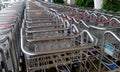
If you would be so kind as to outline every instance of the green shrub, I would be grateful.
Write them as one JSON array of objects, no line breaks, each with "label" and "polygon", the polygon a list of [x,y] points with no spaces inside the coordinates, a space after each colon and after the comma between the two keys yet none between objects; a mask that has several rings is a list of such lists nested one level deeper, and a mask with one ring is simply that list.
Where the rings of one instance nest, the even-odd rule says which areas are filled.
[{"label": "green shrub", "polygon": [[93,7],[94,5],[94,0],[77,0],[76,3],[76,5],[80,6],[89,7]]},{"label": "green shrub", "polygon": [[77,0],[76,3],[76,5],[80,6],[84,6],[84,4],[83,0]]},{"label": "green shrub", "polygon": [[103,9],[110,11],[108,10],[116,11],[120,11],[120,0],[103,0]]},{"label": "green shrub", "polygon": [[87,0],[85,4],[85,7],[92,7],[93,9],[94,5],[94,1],[92,0]]},{"label": "green shrub", "polygon": [[65,2],[62,0],[53,0],[54,3],[59,3],[63,4]]}]

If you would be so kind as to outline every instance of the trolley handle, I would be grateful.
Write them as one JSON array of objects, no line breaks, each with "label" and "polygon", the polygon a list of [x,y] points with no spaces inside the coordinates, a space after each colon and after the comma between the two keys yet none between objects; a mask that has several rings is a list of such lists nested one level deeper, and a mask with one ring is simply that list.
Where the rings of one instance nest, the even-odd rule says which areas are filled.
[{"label": "trolley handle", "polygon": [[82,20],[80,20],[78,24],[82,24],[87,28],[89,28],[89,26]]},{"label": "trolley handle", "polygon": [[101,22],[102,18],[104,19],[103,22],[105,24],[106,24],[110,21],[109,20],[105,15],[101,15],[99,18]]},{"label": "trolley handle", "polygon": [[78,24],[78,23],[74,17],[73,17],[70,19],[74,22]]},{"label": "trolley handle", "polygon": [[[21,49],[23,53],[29,56],[32,56],[42,54],[40,52],[34,53],[35,52],[30,52],[25,49],[25,44],[24,37],[25,39],[24,35],[25,37],[24,32],[24,31],[25,30],[21,29]],[[92,44],[86,47],[87,46],[81,46],[80,50],[81,49],[85,49],[93,47],[95,45],[95,41],[92,35],[86,30],[85,30],[78,35],[76,36],[83,35],[85,33],[87,33],[89,36],[92,42]],[[72,49],[66,49],[69,50],[74,50],[74,48]],[[54,52],[58,52],[60,51],[56,51]],[[62,49],[61,51],[63,51]],[[77,48],[76,47],[76,49],[77,49]],[[64,51],[65,51],[65,50],[64,49]]]},{"label": "trolley handle", "polygon": [[113,18],[110,19],[109,24],[111,26],[117,26],[118,27],[120,23],[120,19],[119,21],[118,19],[113,17]]},{"label": "trolley handle", "polygon": [[[90,16],[91,21],[92,20],[96,20],[98,17],[95,13],[91,13]],[[96,19],[94,19],[95,16]]]},{"label": "trolley handle", "polygon": [[103,43],[105,43],[105,39],[107,38],[105,38],[107,34],[111,34],[116,40],[120,42],[120,37],[117,36],[114,32],[110,31],[105,31],[103,35],[103,39],[104,39]]},{"label": "trolley handle", "polygon": [[[106,35],[110,34],[111,35],[119,42],[120,42],[120,37],[119,37],[114,33],[111,31],[105,31],[102,38],[103,38],[103,41],[102,48],[104,48],[106,39]],[[113,51],[118,52],[120,52],[120,50],[116,49]]]},{"label": "trolley handle", "polygon": [[111,31],[105,31],[103,35],[103,44],[104,42],[103,46],[105,43],[105,39],[107,38],[105,38],[107,34],[111,34],[114,38],[120,42],[120,38],[114,33]]},{"label": "trolley handle", "polygon": [[71,25],[72,32],[77,33],[79,33],[79,31],[76,25],[74,24]]},{"label": "trolley handle", "polygon": [[0,44],[4,43],[5,42],[7,38],[5,36],[1,38],[0,39]]},{"label": "trolley handle", "polygon": [[99,30],[106,30],[106,28],[96,27],[98,26],[89,25],[89,28],[93,28]]},{"label": "trolley handle", "polygon": [[85,16],[88,15],[87,17],[91,15],[90,14],[86,9],[84,13]]},{"label": "trolley handle", "polygon": [[[81,40],[84,35],[84,33],[88,33],[87,34],[90,38],[92,42],[91,45],[94,46],[95,45],[95,41],[91,33],[87,30],[83,30],[80,34],[81,36]],[[82,41],[84,41],[83,39]]]},{"label": "trolley handle", "polygon": [[64,25],[65,28],[69,28],[71,24],[70,24],[68,20],[65,20],[63,25]]}]

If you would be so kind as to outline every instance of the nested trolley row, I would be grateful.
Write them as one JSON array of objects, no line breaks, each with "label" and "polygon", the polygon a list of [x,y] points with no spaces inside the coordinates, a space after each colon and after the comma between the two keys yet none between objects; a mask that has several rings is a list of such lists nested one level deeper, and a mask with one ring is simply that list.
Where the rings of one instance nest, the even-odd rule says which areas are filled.
[{"label": "nested trolley row", "polygon": [[20,29],[22,21],[23,15],[25,4],[24,2],[17,2],[12,5],[10,6],[12,7],[5,8],[0,11],[0,72],[16,72],[20,71],[20,59],[21,53],[19,37],[20,37]]},{"label": "nested trolley row", "polygon": [[[37,2],[39,1],[32,2],[28,1],[26,2],[19,2],[12,5],[11,7],[3,9],[0,13],[0,72],[10,72],[8,71],[15,72],[20,72],[18,71],[25,72],[119,72],[120,68],[120,63],[119,65],[120,59],[120,48],[119,50],[120,44],[119,27],[120,21],[119,16],[111,15],[113,14],[108,14],[92,10],[82,9],[84,8],[78,8],[62,5],[52,3],[48,3],[41,1]],[[26,4],[26,9],[25,7]]]},{"label": "nested trolley row", "polygon": [[[23,51],[25,55],[26,67],[28,72],[61,72],[65,71],[70,72],[79,72],[77,71],[86,72],[92,72],[96,71],[100,72],[113,71],[118,69],[119,71],[119,35],[115,33],[119,33],[119,25],[120,23],[119,18],[113,17],[115,16],[99,13],[97,13],[93,11],[87,11],[76,9],[70,8],[66,6],[65,7],[61,5],[52,4],[41,2],[42,3],[35,2],[37,3],[28,3],[29,7],[31,7],[30,9],[25,12],[25,17],[26,16],[23,24],[23,28],[21,30],[21,37],[22,37],[21,41],[22,51]],[[37,5],[39,6],[38,10],[35,9],[37,9]],[[32,15],[28,15],[31,13],[32,10]],[[54,21],[54,23],[51,22]],[[38,16],[35,15],[40,15]]]}]

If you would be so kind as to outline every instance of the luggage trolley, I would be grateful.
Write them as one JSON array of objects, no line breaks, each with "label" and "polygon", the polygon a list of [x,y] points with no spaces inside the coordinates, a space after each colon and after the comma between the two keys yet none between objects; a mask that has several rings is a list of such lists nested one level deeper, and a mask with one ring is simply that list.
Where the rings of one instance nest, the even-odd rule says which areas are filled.
[{"label": "luggage trolley", "polygon": [[[87,53],[90,53],[88,55],[92,56],[89,58],[88,59],[86,62],[88,65],[87,66],[89,71],[92,72],[94,71],[95,72],[97,71],[99,62],[98,60],[99,60],[100,53],[100,49],[98,48],[92,47],[92,52],[91,50]],[[89,38],[87,34],[85,34],[81,36],[76,38],[76,39],[75,43],[78,44],[85,45],[83,44],[88,44],[89,42]],[[79,20],[81,21],[75,23],[75,24],[79,30],[80,33],[85,30],[88,30],[89,33],[89,27],[90,29],[89,25],[87,25],[83,20]],[[97,43],[97,40],[94,35],[91,36],[94,38],[94,43],[95,41],[94,47]],[[91,32],[91,34],[92,34],[92,33]]]},{"label": "luggage trolley", "polygon": [[108,71],[113,72],[119,72],[120,68],[119,61],[119,53],[120,55],[119,46],[120,44],[119,43],[120,41],[119,34],[116,33],[118,32],[106,31],[105,30],[103,37],[103,43],[101,51],[101,57],[100,61],[99,72],[101,72],[101,70],[104,70],[110,72]]},{"label": "luggage trolley", "polygon": [[[116,70],[118,67],[118,71],[119,69],[119,65],[117,65],[119,61],[119,32],[120,28],[119,27],[120,21],[116,18],[111,18],[109,23],[109,27],[110,26],[114,28],[116,29],[112,29],[114,30],[104,32],[103,39],[102,51],[100,52],[102,52],[101,55],[103,56],[100,56],[104,58],[103,59],[102,58],[100,62],[104,62],[106,64],[104,64],[107,68],[109,70],[115,70],[116,72],[115,68]],[[100,64],[101,66],[101,63]]]},{"label": "luggage trolley", "polygon": [[[80,51],[83,49],[83,51],[85,51],[84,49],[86,48],[90,48],[90,50],[93,45],[94,47],[94,40],[91,35],[90,37],[91,41],[91,44],[87,47],[83,46],[83,48],[81,48],[81,46],[76,46],[74,43],[75,37],[79,36],[78,35],[78,31],[79,31],[75,25],[74,24],[70,25],[69,23],[69,25],[71,29],[74,33],[71,33],[71,34],[67,36],[66,34],[64,37],[64,33],[59,32],[59,30],[66,30],[66,29],[61,27],[57,28],[54,27],[49,29],[45,25],[47,25],[43,23],[44,25],[44,27],[40,28],[36,28],[36,30],[34,27],[28,28],[28,26],[25,27],[21,29],[21,48],[25,56],[26,66],[28,72],[34,71],[32,72],[39,71],[46,71],[51,69],[52,70],[61,71],[65,70],[70,72],[70,64],[72,64],[76,62],[80,62],[82,60],[79,58],[83,57],[83,59],[87,57],[87,55],[82,52],[82,56],[79,55]],[[84,35],[82,34],[87,33],[89,35],[90,35],[89,32],[85,30],[79,35]],[[42,22],[38,22],[40,27],[40,26]],[[38,24],[33,24],[33,25],[37,25]],[[67,21],[65,24],[68,23]],[[30,25],[30,23],[28,23],[29,25]],[[88,44],[87,42],[86,46]],[[31,26],[32,24],[31,22]],[[79,53],[77,54],[75,53]],[[43,28],[45,29],[42,29]]]},{"label": "luggage trolley", "polygon": [[[80,20],[80,23],[83,23],[84,25],[87,25],[87,27],[86,27],[88,29],[88,31],[90,31],[91,33],[94,33],[95,36],[94,37],[96,38],[96,45],[97,45],[98,41],[101,41],[99,42],[98,46],[100,46],[101,42],[103,41],[101,39],[98,39],[98,38],[101,38],[101,36],[104,31],[112,26],[109,26],[109,19],[106,16],[103,15],[100,15],[100,17],[97,17],[97,15],[95,13],[89,14],[88,12],[85,12],[84,15],[86,15],[86,17],[85,18],[87,17],[87,18],[89,18],[89,19],[87,19],[87,22],[86,19]],[[97,18],[101,19],[99,21],[96,21]],[[90,18],[89,17],[90,17]],[[90,20],[89,19],[90,19]],[[88,21],[89,20],[89,21]],[[82,28],[82,27],[81,27]],[[112,28],[113,28],[113,27]],[[97,38],[96,38],[97,37]]]},{"label": "luggage trolley", "polygon": [[[104,27],[104,24],[106,26],[105,24],[108,24],[109,25],[109,19],[106,16],[109,16],[112,17],[111,15],[105,15],[105,16],[103,15],[100,16],[100,19],[99,18],[97,18],[97,15],[94,13],[91,14],[91,18],[94,18],[94,21],[93,21],[94,22],[94,21],[100,22],[101,21],[102,23],[105,23],[102,25],[102,27]],[[103,30],[102,34],[105,31],[104,28],[99,28],[100,29]],[[95,24],[96,26],[100,26],[101,27],[101,25],[97,25],[97,24]],[[92,17],[93,14],[93,17]],[[115,25],[115,23],[114,24]],[[94,17],[95,17],[95,18]],[[96,23],[96,22],[95,23]],[[94,24],[93,25],[94,25]],[[97,28],[97,27],[96,27]],[[100,43],[101,43],[101,42]]]},{"label": "luggage trolley", "polygon": [[[98,34],[98,36],[95,36],[100,38],[99,41],[101,38],[100,37],[102,37],[103,32],[107,30],[116,31],[117,32],[119,30],[119,27],[118,26],[119,26],[119,20],[117,18],[111,18],[109,21],[109,22],[108,22],[109,24],[108,25],[100,26],[99,25],[98,26],[89,25],[89,31],[90,31],[94,33],[94,35],[97,35]],[[100,32],[97,32],[97,31],[100,31]],[[99,42],[99,43],[102,43],[102,42]],[[95,30],[95,31],[94,30]],[[93,31],[94,31],[94,32]],[[99,34],[98,33],[99,33]]]},{"label": "luggage trolley", "polygon": [[[28,40],[27,44],[29,42],[30,44],[28,45],[22,45],[26,43],[23,42],[24,39],[21,39],[22,43],[21,42],[22,46],[22,49],[25,55],[26,63],[27,68],[28,72],[31,71],[44,71],[50,68],[55,67],[58,72],[59,70],[59,66],[61,70],[61,64],[64,68],[65,67],[64,69],[68,68],[66,69],[69,70],[69,65],[68,67],[67,63],[70,64],[72,63],[69,61],[71,61],[75,62],[74,61],[74,59],[78,60],[76,61],[80,60],[77,58],[77,59],[75,58],[74,58],[75,57],[73,56],[78,54],[74,54],[74,50],[75,51],[79,51],[77,50],[81,49],[79,50],[83,49],[83,51],[86,47],[84,46],[85,48],[78,48],[81,46],[72,46],[74,45],[69,38],[70,38],[73,36],[67,36],[65,39],[65,36],[60,36],[62,37],[57,36],[59,37],[53,37],[49,38],[51,37],[45,39],[45,38],[40,39],[42,40],[39,39],[39,41],[37,38],[36,42],[34,39],[34,41],[32,40]],[[73,53],[72,53],[73,57],[72,59],[72,57],[69,58],[69,55],[67,56],[64,55],[68,52],[69,53],[70,51],[70,56],[72,51]],[[65,61],[63,60],[67,58],[64,57],[68,57],[68,59],[69,59],[71,60],[65,60]],[[91,45],[88,45],[88,48],[91,48]],[[34,46],[40,46],[38,47],[32,47]],[[31,44],[35,44],[36,45],[33,45]],[[74,47],[79,47],[77,48]],[[41,43],[42,41],[42,45]],[[80,57],[82,57],[81,55]],[[74,35],[73,37],[74,38]],[[58,40],[60,41],[57,41]],[[25,47],[26,46],[28,47]]]},{"label": "luggage trolley", "polygon": [[[90,68],[89,71],[92,72],[95,70],[96,72],[98,67],[99,62],[99,58],[100,54],[99,56],[100,52],[100,49],[95,47],[93,47],[93,50],[91,51],[89,51],[89,55],[92,55],[92,58],[88,58],[87,64],[88,62],[90,64]],[[94,30],[92,32],[91,28],[93,26],[88,24],[90,23],[86,24],[85,21],[81,20],[78,22],[76,22],[76,24],[80,32],[81,32],[85,29],[86,29],[91,32],[90,33],[94,32],[93,33],[97,32],[95,33],[98,33],[98,31],[93,32]],[[89,40],[87,39],[89,39],[87,35],[86,34],[80,38],[84,39],[81,41],[81,44],[85,45],[83,44],[85,43],[89,43]],[[97,40],[96,36],[94,36],[94,33],[93,36],[93,37],[95,41],[95,45],[96,47],[96,45],[98,42],[97,43],[98,39]],[[79,42],[78,39],[79,41],[79,37],[77,40],[77,44]],[[94,25],[93,27],[95,27]],[[89,14],[88,13],[88,15],[89,15]],[[74,18],[74,20],[75,20],[75,19]],[[97,27],[96,26],[96,28],[97,28]],[[102,28],[101,29],[102,31]],[[104,29],[103,30],[104,32]],[[98,37],[99,36],[97,36],[97,37]],[[92,68],[92,66],[93,66],[93,67]]]},{"label": "luggage trolley", "polygon": [[[100,38],[102,37],[104,32],[107,30],[109,30],[115,32],[119,32],[119,23],[120,23],[118,19],[114,18],[111,18],[109,22],[109,25],[100,27],[96,26],[94,26],[90,25],[89,28],[89,32],[94,35],[94,36],[96,39],[96,45],[97,47],[95,48],[101,48],[101,47],[103,40]],[[100,49],[98,52],[100,53]],[[108,38],[109,38],[109,37],[108,36]],[[99,58],[99,57],[98,56],[98,58]]]}]

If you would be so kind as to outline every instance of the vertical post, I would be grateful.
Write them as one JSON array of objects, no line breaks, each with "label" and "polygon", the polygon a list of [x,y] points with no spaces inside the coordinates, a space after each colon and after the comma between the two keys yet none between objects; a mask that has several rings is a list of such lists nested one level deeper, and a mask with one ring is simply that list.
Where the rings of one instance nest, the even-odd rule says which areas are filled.
[{"label": "vertical post", "polygon": [[104,47],[106,38],[104,33],[102,37],[102,39],[103,43],[102,41],[102,45],[100,51],[100,56],[99,63],[98,72],[102,72],[101,71],[102,59],[103,59],[104,53]]},{"label": "vertical post", "polygon": [[94,9],[101,9],[103,5],[103,0],[94,0]]},{"label": "vertical post", "polygon": [[75,0],[67,0],[67,4],[70,5],[71,5],[75,4]]},{"label": "vertical post", "polygon": [[71,4],[71,0],[67,0],[67,4],[70,5]]},{"label": "vertical post", "polygon": [[53,0],[50,1],[53,3]]}]

